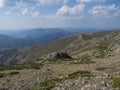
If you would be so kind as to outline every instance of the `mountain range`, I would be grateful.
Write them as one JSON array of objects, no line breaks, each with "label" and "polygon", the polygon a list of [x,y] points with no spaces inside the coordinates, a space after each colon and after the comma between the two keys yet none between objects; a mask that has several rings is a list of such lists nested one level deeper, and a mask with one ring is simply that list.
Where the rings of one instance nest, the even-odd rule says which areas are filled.
[{"label": "mountain range", "polygon": [[70,31],[58,28],[44,29],[41,28],[37,29],[26,30],[18,31],[20,30],[16,31],[1,31],[0,34],[0,48],[14,48],[19,47],[30,46],[40,44],[42,44],[53,41],[66,36],[76,33],[81,32],[78,30],[72,30]]}]

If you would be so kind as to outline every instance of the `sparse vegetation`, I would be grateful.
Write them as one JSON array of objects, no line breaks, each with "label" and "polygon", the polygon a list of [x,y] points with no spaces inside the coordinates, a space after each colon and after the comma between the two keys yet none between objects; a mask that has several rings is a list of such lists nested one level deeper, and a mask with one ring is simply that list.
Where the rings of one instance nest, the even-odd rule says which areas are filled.
[{"label": "sparse vegetation", "polygon": [[82,56],[81,59],[81,63],[89,64],[91,59],[90,58],[88,55],[84,55],[86,56]]},{"label": "sparse vegetation", "polygon": [[113,80],[113,87],[116,88],[120,88],[120,77],[116,78],[111,79]]},{"label": "sparse vegetation", "polygon": [[89,77],[93,76],[90,71],[83,71],[79,70],[79,71],[74,72],[68,75],[68,78],[72,79],[75,78],[80,77],[78,76],[85,77]]},{"label": "sparse vegetation", "polygon": [[30,68],[36,69],[40,69],[43,64],[39,63],[41,64],[37,63],[32,63],[28,66],[30,66]]},{"label": "sparse vegetation", "polygon": [[100,58],[104,58],[109,50],[108,45],[108,43],[106,42],[102,42],[96,47],[99,53],[100,54],[95,57],[99,59]]},{"label": "sparse vegetation", "polygon": [[106,43],[102,43],[100,44],[96,47],[99,51],[103,51],[108,49],[108,47]]},{"label": "sparse vegetation", "polygon": [[13,65],[9,65],[11,66],[0,66],[0,71],[9,70],[17,69],[17,67]]},{"label": "sparse vegetation", "polygon": [[50,90],[56,86],[56,83],[58,83],[62,81],[62,79],[58,78],[55,78],[51,79],[47,79],[40,83],[40,87],[38,88],[34,88],[31,90]]},{"label": "sparse vegetation", "polygon": [[81,60],[76,61],[78,60],[74,61],[73,60],[73,64],[86,64],[95,63],[92,61],[91,60],[90,56],[86,55],[83,56],[79,59]]},{"label": "sparse vegetation", "polygon": [[96,70],[100,70],[99,71],[107,69],[107,67],[97,67]]},{"label": "sparse vegetation", "polygon": [[20,64],[12,65],[4,66],[0,66],[0,71],[9,70],[15,70],[28,69],[32,68],[35,69],[40,69],[40,67],[44,64],[38,63],[29,63],[27,64]]}]

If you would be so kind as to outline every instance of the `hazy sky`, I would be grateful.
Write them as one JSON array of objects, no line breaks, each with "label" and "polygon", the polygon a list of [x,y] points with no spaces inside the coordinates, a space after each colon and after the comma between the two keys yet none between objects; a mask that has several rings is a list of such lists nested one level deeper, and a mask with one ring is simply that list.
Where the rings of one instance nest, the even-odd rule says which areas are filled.
[{"label": "hazy sky", "polygon": [[38,28],[42,28],[61,27],[66,27],[85,28],[94,28],[101,29],[120,28],[120,0],[0,0],[0,30],[15,29],[19,29]]}]

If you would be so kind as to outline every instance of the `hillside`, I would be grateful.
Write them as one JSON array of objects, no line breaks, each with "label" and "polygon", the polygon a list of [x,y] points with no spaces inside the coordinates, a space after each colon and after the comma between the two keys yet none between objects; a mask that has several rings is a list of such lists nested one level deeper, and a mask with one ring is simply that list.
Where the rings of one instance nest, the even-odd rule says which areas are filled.
[{"label": "hillside", "polygon": [[[120,30],[115,30],[117,31],[106,31],[86,33],[77,34],[65,37],[61,39],[46,44],[41,46],[28,47],[16,49],[19,51],[14,51],[14,49],[10,49],[10,51],[12,50],[17,53],[13,53],[5,60],[7,61],[2,63],[6,64],[11,63],[12,59],[16,59],[14,63],[12,63],[16,65],[0,66],[0,89],[5,90],[119,90],[120,88],[120,35]],[[56,57],[53,55],[60,55],[61,53],[61,57]],[[65,55],[69,57],[62,57],[62,54],[67,54]],[[9,52],[7,51],[3,49],[3,51]],[[20,64],[15,64],[16,63],[22,63]]]},{"label": "hillside", "polygon": [[[5,62],[0,64],[2,64],[6,63],[8,60],[10,64],[10,62],[15,61],[19,63],[20,62],[25,62],[34,61],[40,59],[44,59],[47,55],[52,53],[54,52],[63,51],[68,53],[73,57],[75,58],[80,57],[86,55],[90,56],[92,58],[106,57],[112,55],[110,56],[114,55],[119,54],[119,39],[120,31],[118,30],[116,31],[106,31],[91,33],[85,33],[77,34],[65,37],[55,41],[41,45],[38,45],[33,47],[29,47],[29,50],[28,47],[12,49],[0,50],[2,54],[1,55],[1,61],[3,61]],[[8,52],[11,52],[10,56],[9,54],[8,56]],[[16,51],[15,53],[12,51]],[[23,54],[24,52],[25,54],[25,55]],[[16,57],[20,56],[19,57],[19,58]]]},{"label": "hillside", "polygon": [[27,56],[28,60],[35,60],[43,57],[53,52],[62,51],[68,52],[70,55],[76,58],[76,56],[78,57],[83,55],[87,55],[86,54],[92,57],[93,58],[99,57],[98,58],[101,56],[102,57],[110,56],[114,55],[119,54],[119,46],[120,42],[119,40],[120,32],[119,30],[117,31],[106,31],[91,33],[86,33],[78,34],[66,37],[56,41],[46,44],[42,46],[38,46],[33,48],[32,50],[33,50],[29,56]]},{"label": "hillside", "polygon": [[22,48],[1,48],[0,51],[0,65],[4,65],[15,64],[19,62],[21,62],[21,60],[25,58],[31,51],[31,47],[26,47]]}]

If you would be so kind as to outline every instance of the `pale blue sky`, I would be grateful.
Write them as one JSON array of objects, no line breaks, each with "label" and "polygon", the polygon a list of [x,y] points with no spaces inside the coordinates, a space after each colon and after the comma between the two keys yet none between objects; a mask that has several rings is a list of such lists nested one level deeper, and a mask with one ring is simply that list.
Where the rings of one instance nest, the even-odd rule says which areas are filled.
[{"label": "pale blue sky", "polygon": [[74,28],[86,28],[105,29],[115,29],[120,28],[120,0],[0,0],[0,30],[26,29],[35,28],[50,28],[54,27],[67,28],[71,27]]}]

